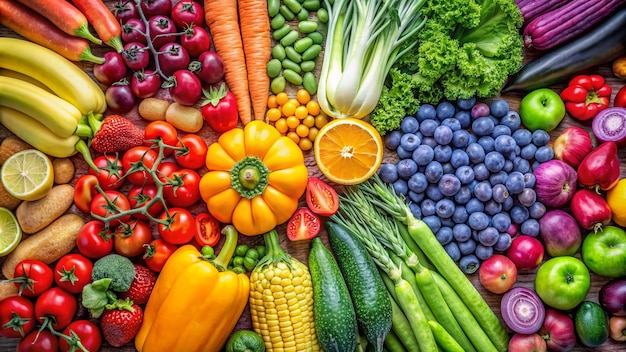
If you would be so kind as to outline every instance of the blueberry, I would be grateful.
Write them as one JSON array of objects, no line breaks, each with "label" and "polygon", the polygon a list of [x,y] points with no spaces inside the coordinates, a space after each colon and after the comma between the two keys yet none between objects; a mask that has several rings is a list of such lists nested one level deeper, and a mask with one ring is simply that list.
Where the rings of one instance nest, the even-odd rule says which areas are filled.
[{"label": "blueberry", "polygon": [[459,261],[459,266],[461,270],[464,273],[470,275],[474,273],[479,270],[480,263],[478,259],[475,255],[471,254],[462,257]]},{"label": "blueberry", "polygon": [[517,224],[521,224],[529,218],[529,211],[526,207],[518,205],[514,205],[510,212],[510,215],[512,222]]},{"label": "blueberry", "polygon": [[399,179],[392,183],[392,185],[394,190],[396,194],[406,196],[408,192],[408,188],[407,183],[404,179]]},{"label": "blueberry", "polygon": [[494,127],[494,131],[492,133],[492,137],[495,138],[501,135],[504,135],[511,136],[511,130],[508,126],[502,125],[497,125]]},{"label": "blueberry", "polygon": [[484,116],[485,117],[480,117],[476,119],[472,122],[472,130],[476,135],[481,136],[486,136],[491,135],[495,126],[494,122],[490,117]]},{"label": "blueberry", "polygon": [[465,205],[467,211],[470,215],[474,213],[480,212],[481,214],[484,210],[484,203],[482,202],[476,198],[471,198]]},{"label": "blueberry", "polygon": [[519,194],[523,191],[525,187],[524,182],[524,175],[520,172],[515,171],[515,172],[510,173],[509,176],[505,182],[505,185],[509,193],[509,194],[513,194],[515,195]]},{"label": "blueberry", "polygon": [[481,230],[480,229],[478,233],[478,237],[479,243],[480,243],[486,246],[492,246],[497,242],[499,233],[493,226],[487,226],[487,227]]},{"label": "blueberry", "polygon": [[399,130],[395,130],[390,132],[385,136],[385,146],[389,149],[393,150],[397,148],[400,144],[400,140],[402,136],[402,134]]},{"label": "blueberry", "polygon": [[530,165],[529,161],[525,159],[520,157],[516,157],[513,161],[513,171],[518,171],[523,173],[527,173],[530,169]]},{"label": "blueberry", "polygon": [[492,198],[492,188],[489,182],[485,181],[480,181],[474,188],[474,196],[479,200],[483,202],[485,202]]},{"label": "blueberry", "polygon": [[502,204],[495,201],[496,200],[490,199],[484,203],[484,212],[488,215],[492,216],[501,212],[502,210]]},{"label": "blueberry", "polygon": [[[413,216],[418,219],[422,217],[420,206],[415,203],[410,203],[409,206],[409,208]],[[411,193],[410,191],[409,194]]]},{"label": "blueberry", "polygon": [[447,101],[442,101],[444,102],[439,103],[436,108],[436,114],[438,119],[442,121],[448,118],[453,117],[456,111],[455,107],[454,106],[451,102]]},{"label": "blueberry", "polygon": [[469,226],[467,224],[463,223],[457,223],[453,228],[453,233],[454,239],[458,241],[459,242],[464,242],[470,239],[471,237],[471,230]]},{"label": "blueberry", "polygon": [[522,147],[526,146],[532,142],[532,134],[529,130],[525,129],[518,129],[513,132],[512,136],[515,140],[517,144],[518,145]]},{"label": "blueberry", "polygon": [[427,165],[425,170],[424,173],[427,179],[430,183],[437,183],[443,175],[443,169],[442,164],[436,161],[432,161]]},{"label": "blueberry", "polygon": [[490,112],[494,117],[501,118],[503,117],[508,113],[509,109],[509,105],[507,101],[503,99],[496,99],[491,102],[490,107]]},{"label": "blueberry", "polygon": [[546,145],[539,147],[535,153],[535,158],[537,162],[543,163],[547,161],[552,160],[554,157],[554,152],[552,148],[553,147],[547,146],[549,145]]},{"label": "blueberry", "polygon": [[502,202],[503,208],[502,206],[503,211],[508,212],[512,209],[515,203],[513,197],[507,197],[503,203]]},{"label": "blueberry", "polygon": [[479,243],[476,247],[475,252],[476,257],[480,260],[484,260],[483,261],[488,259],[492,256],[494,251],[493,246],[486,246]]},{"label": "blueberry", "polygon": [[448,145],[437,145],[434,149],[434,160],[435,160],[441,163],[445,163],[449,161],[451,157],[452,153],[452,148]]},{"label": "blueberry", "polygon": [[462,185],[463,184],[467,184],[474,180],[474,171],[471,166],[465,165],[463,165],[458,168],[457,168],[455,172],[455,176],[458,178]]},{"label": "blueberry", "polygon": [[417,168],[418,168],[417,164],[411,159],[403,159],[398,162],[397,167],[397,172],[399,177],[405,179],[407,179],[417,172]]},{"label": "blueberry", "polygon": [[460,121],[454,117],[453,117],[445,119],[441,123],[441,125],[446,126],[448,126],[453,132],[462,129],[462,127]]},{"label": "blueberry", "polygon": [[495,151],[491,151],[486,154],[484,163],[487,168],[490,172],[495,173],[501,171],[504,166],[505,160],[504,156],[500,153]]},{"label": "blueberry", "polygon": [[451,228],[456,224],[452,219],[451,217],[447,218],[440,218],[442,226],[450,227]]},{"label": "blueberry", "polygon": [[444,246],[444,248],[449,257],[454,261],[459,261],[461,257],[461,252],[460,254],[459,248],[456,242],[451,242]]},{"label": "blueberry", "polygon": [[396,152],[399,158],[402,159],[411,158],[413,153],[412,151],[408,151],[401,146],[399,146],[396,148]]},{"label": "blueberry", "polygon": [[460,251],[462,255],[468,255],[474,253],[474,252],[476,248],[476,241],[475,241],[471,238],[461,242],[458,242],[458,246]]},{"label": "blueberry", "polygon": [[434,149],[438,144],[432,136],[423,136],[422,139],[422,145],[428,146]]},{"label": "blueberry", "polygon": [[391,183],[395,182],[398,178],[398,171],[396,165],[395,165],[391,163],[382,163],[378,171],[379,176],[383,182],[387,183]]},{"label": "blueberry", "polygon": [[540,227],[539,222],[535,219],[529,218],[521,224],[520,231],[523,235],[531,236],[532,237],[536,237],[538,236],[540,231]]},{"label": "blueberry", "polygon": [[504,171],[499,171],[489,176],[489,181],[492,186],[496,185],[497,184],[504,184],[510,175]]},{"label": "blueberry", "polygon": [[450,127],[442,125],[439,125],[435,130],[433,134],[433,136],[436,142],[440,145],[446,145],[450,143],[453,139],[453,134],[455,134]]},{"label": "blueberry", "polygon": [[466,165],[470,165],[469,157],[465,151],[461,149],[454,149],[451,156],[450,162],[455,169],[461,166]]},{"label": "blueberry", "polygon": [[417,118],[419,122],[422,122],[429,119],[435,119],[436,117],[436,111],[434,106],[430,104],[422,104],[419,108],[416,114],[416,118]]},{"label": "blueberry", "polygon": [[445,196],[450,197],[454,196],[458,192],[461,187],[461,181],[453,174],[444,174],[439,181],[438,184],[439,191]]},{"label": "blueberry", "polygon": [[459,109],[466,110],[470,110],[476,103],[476,97],[474,96],[469,98],[463,99],[465,98],[460,98],[456,100],[456,104]]},{"label": "blueberry", "polygon": [[498,239],[496,243],[493,247],[493,249],[500,252],[504,252],[509,249],[509,248],[511,244],[511,236],[507,233],[500,233]]},{"label": "blueberry", "polygon": [[495,151],[496,151],[504,155],[507,155],[515,150],[515,148],[517,145],[513,137],[508,135],[501,135],[497,137],[496,137],[494,141],[494,145]]},{"label": "blueberry", "polygon": [[452,162],[448,162],[442,164],[444,174],[453,174],[455,171],[455,167],[450,163]]},{"label": "blueberry", "polygon": [[466,148],[466,152],[468,156],[471,163],[474,164],[482,163],[484,161],[485,153],[484,149],[483,148],[480,144],[476,143],[470,143]]},{"label": "blueberry", "polygon": [[471,125],[472,120],[471,115],[469,111],[459,111],[455,114],[455,118],[459,121],[461,128],[466,129],[470,127]]},{"label": "blueberry", "polygon": [[423,218],[424,217],[434,215],[436,214],[436,202],[430,199],[424,199],[421,203],[420,205]]},{"label": "blueberry", "polygon": [[495,150],[494,145],[495,141],[493,137],[489,136],[481,136],[477,141],[477,143],[481,145],[486,153],[490,152]]},{"label": "blueberry", "polygon": [[474,176],[475,179],[481,181],[486,180],[490,177],[490,172],[487,168],[484,163],[480,163],[473,166]]},{"label": "blueberry", "polygon": [[528,207],[532,206],[536,201],[536,193],[534,189],[530,188],[524,188],[520,194],[518,194],[518,200],[521,205]]},{"label": "blueberry", "polygon": [[437,184],[429,184],[425,192],[427,197],[433,200],[434,201],[438,201],[444,198],[444,196],[441,192]]},{"label": "blueberry", "polygon": [[484,229],[488,227],[490,223],[490,217],[486,214],[480,211],[476,212],[470,213],[468,220],[468,225],[473,229],[479,231]]},{"label": "blueberry", "polygon": [[439,218],[435,215],[430,215],[432,216],[426,216],[422,218],[422,220],[430,229],[433,233],[437,232],[441,226],[441,222]]},{"label": "blueberry", "polygon": [[492,217],[492,226],[497,230],[500,232],[506,232],[506,231],[509,227],[511,225],[511,221],[510,216],[506,213],[497,213],[499,214],[494,214]]},{"label": "blueberry", "polygon": [[529,144],[521,148],[520,155],[523,158],[530,161],[534,159],[537,148],[534,144]]},{"label": "blueberry", "polygon": [[452,233],[452,229],[450,227],[442,226],[435,234],[435,236],[441,245],[445,245],[451,242],[454,238]]},{"label": "blueberry", "polygon": [[528,188],[533,188],[536,182],[536,178],[532,172],[526,172],[528,173],[524,173],[524,186]]},{"label": "blueberry", "polygon": [[459,190],[454,196],[454,199],[457,204],[466,204],[472,197],[472,192],[468,187],[464,186],[462,186]]},{"label": "blueberry", "polygon": [[532,134],[532,143],[539,147],[546,145],[547,145],[550,140],[550,138],[549,133],[544,130],[542,130],[538,129],[540,130],[535,130]]},{"label": "blueberry", "polygon": [[421,138],[416,135],[412,133],[405,133],[401,138],[400,146],[405,150],[409,152],[411,152],[415,150],[421,143]]},{"label": "blueberry", "polygon": [[418,146],[412,153],[412,158],[417,164],[418,165],[426,165],[430,163],[433,159],[434,157],[434,150],[430,146],[421,144],[423,145]]},{"label": "blueberry", "polygon": [[433,136],[435,129],[439,126],[439,122],[437,120],[433,120],[429,119],[430,120],[425,120],[420,123],[419,129],[421,133],[425,136]]},{"label": "blueberry", "polygon": [[513,161],[512,161],[508,159],[504,161],[506,162],[505,163],[503,167],[503,171],[508,173],[513,171]]},{"label": "blueberry", "polygon": [[521,119],[518,112],[514,111],[508,111],[505,116],[501,118],[500,123],[500,124],[504,125],[508,127],[513,131],[518,130],[521,125]]},{"label": "blueberry", "polygon": [[[509,196],[508,190],[504,184],[499,183],[492,186],[492,196],[493,200],[499,203],[504,203],[504,202]],[[409,182],[409,188],[410,186],[410,180]]]},{"label": "blueberry", "polygon": [[466,148],[468,144],[470,137],[470,133],[466,130],[460,129],[462,130],[458,130],[453,133],[452,144],[457,148]]},{"label": "blueberry", "polygon": [[478,139],[479,138],[475,135],[471,133],[470,134],[468,141],[468,145],[474,143],[476,143]]},{"label": "blueberry", "polygon": [[417,172],[412,175],[407,182],[409,190],[418,193],[423,193],[426,189],[429,183],[424,173]]},{"label": "blueberry", "polygon": [[408,194],[408,196],[412,203],[410,204],[417,204],[421,203],[424,199],[425,197],[425,193],[418,193],[414,192],[409,189]]},{"label": "blueberry", "polygon": [[402,132],[407,133],[414,133],[418,131],[419,129],[419,122],[416,117],[410,116],[406,116],[401,122],[400,128]]},{"label": "blueberry", "polygon": [[534,219],[539,219],[544,216],[547,210],[546,207],[543,203],[537,201],[531,205],[528,209],[529,209],[529,216]]},{"label": "blueberry", "polygon": [[457,224],[465,224],[469,216],[469,215],[466,210],[464,205],[457,205],[455,208],[454,215],[453,213],[452,220]]}]

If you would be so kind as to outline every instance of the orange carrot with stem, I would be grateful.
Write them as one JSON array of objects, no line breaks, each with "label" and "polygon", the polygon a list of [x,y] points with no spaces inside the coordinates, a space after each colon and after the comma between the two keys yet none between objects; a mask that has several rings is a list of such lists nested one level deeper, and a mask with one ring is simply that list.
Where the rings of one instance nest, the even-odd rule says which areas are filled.
[{"label": "orange carrot with stem", "polygon": [[65,0],[17,0],[46,18],[64,32],[70,35],[84,38],[100,45],[102,41],[91,34],[89,30],[89,24],[84,14],[71,4]]},{"label": "orange carrot with stem", "polygon": [[123,50],[123,46],[121,38],[122,30],[121,26],[119,22],[103,2],[102,0],[72,0],[73,4],[83,13],[98,35],[101,40],[106,44],[114,48],[117,52],[121,52]]},{"label": "orange carrot with stem", "polygon": [[205,19],[211,33],[216,51],[223,60],[225,69],[225,80],[231,92],[236,96],[240,120],[244,125],[252,120],[251,106],[247,74],[246,61],[240,32],[237,5],[237,0],[204,0]]},{"label": "orange carrot with stem", "polygon": [[66,34],[45,18],[27,7],[13,0],[0,0],[0,23],[33,42],[52,50],[72,61],[88,61],[96,63],[103,63],[104,59],[93,54],[87,40]]},{"label": "orange carrot with stem", "polygon": [[240,27],[246,63],[248,83],[254,119],[259,120],[264,120],[270,85],[270,80],[266,70],[267,63],[270,59],[271,53],[271,39],[269,18],[266,0],[239,0],[238,3]]}]

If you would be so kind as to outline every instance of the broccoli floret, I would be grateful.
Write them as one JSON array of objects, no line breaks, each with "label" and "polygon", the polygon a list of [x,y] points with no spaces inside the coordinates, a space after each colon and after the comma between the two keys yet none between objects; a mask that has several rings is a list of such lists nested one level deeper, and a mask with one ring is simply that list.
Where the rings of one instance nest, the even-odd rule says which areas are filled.
[{"label": "broccoli floret", "polygon": [[126,292],[130,287],[135,275],[135,269],[133,263],[126,257],[116,254],[109,254],[99,259],[94,263],[92,273],[92,280],[95,281],[108,278],[112,280],[109,286],[109,289],[116,292]]}]

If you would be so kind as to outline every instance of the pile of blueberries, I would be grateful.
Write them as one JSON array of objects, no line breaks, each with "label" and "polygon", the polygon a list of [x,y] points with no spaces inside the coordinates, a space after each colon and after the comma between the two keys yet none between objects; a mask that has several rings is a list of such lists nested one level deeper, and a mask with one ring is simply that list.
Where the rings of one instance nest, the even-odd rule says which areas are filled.
[{"label": "pile of blueberries", "polygon": [[477,270],[481,261],[488,259],[495,251],[504,252],[510,247],[512,236],[522,234],[535,237],[539,234],[539,219],[546,213],[546,207],[536,199],[534,169],[539,165],[554,158],[554,152],[548,144],[550,137],[546,131],[538,130],[532,132],[522,126],[519,114],[510,109],[508,102],[502,99],[494,99],[489,104],[470,98],[454,102],[444,101],[435,106],[428,104],[422,104],[414,116],[405,116],[399,129],[385,135],[385,147],[396,151],[399,158],[398,163],[383,163],[377,173],[384,182],[392,184],[396,193],[404,195],[415,217],[422,219],[431,229],[448,254],[469,275]]}]

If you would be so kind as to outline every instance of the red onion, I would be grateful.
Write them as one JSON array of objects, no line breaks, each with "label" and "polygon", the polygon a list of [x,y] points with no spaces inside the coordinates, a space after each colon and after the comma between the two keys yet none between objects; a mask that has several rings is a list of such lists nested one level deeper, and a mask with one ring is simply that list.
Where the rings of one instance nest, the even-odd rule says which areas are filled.
[{"label": "red onion", "polygon": [[577,173],[571,166],[564,162],[556,159],[554,159],[539,165],[533,172],[536,179],[535,189],[538,201],[549,207],[557,208],[566,204],[571,198],[576,190],[577,184]]},{"label": "red onion", "polygon": [[582,242],[582,235],[576,219],[568,213],[560,209],[554,209],[549,211],[539,220],[540,230],[540,234],[544,244],[547,253],[551,256],[574,255],[578,250]]},{"label": "red onion", "polygon": [[612,108],[607,108],[599,112],[594,118],[592,122],[592,130],[595,136],[602,142],[612,141],[617,143],[621,147],[626,146],[626,108],[620,107],[610,107]]},{"label": "red onion", "polygon": [[515,332],[523,334],[531,334],[537,332],[542,326],[545,316],[545,309],[541,300],[537,294],[533,290],[523,287],[515,287],[504,294],[501,301],[501,310],[502,318],[509,328]]}]

